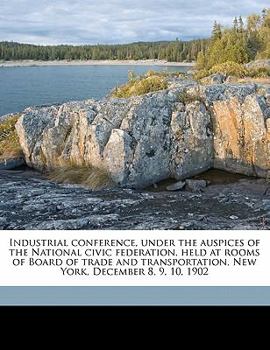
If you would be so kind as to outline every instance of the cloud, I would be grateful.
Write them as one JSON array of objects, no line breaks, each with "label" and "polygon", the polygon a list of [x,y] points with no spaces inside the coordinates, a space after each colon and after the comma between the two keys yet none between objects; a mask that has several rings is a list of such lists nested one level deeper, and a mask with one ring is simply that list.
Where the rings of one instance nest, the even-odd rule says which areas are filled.
[{"label": "cloud", "polygon": [[209,36],[214,20],[217,20],[226,26],[232,22],[232,18],[240,15],[244,17],[255,12],[259,12],[264,8],[269,6],[269,0],[213,0],[194,0],[188,2],[184,0],[83,0],[0,0],[0,40],[9,40],[41,44],[58,44],[63,43],[76,44],[121,43],[138,41],[173,40],[177,37],[183,40]]}]

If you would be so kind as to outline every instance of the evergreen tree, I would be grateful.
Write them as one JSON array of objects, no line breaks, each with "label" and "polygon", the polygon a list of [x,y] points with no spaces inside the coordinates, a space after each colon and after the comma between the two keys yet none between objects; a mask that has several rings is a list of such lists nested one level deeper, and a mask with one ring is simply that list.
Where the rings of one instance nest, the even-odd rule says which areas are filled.
[{"label": "evergreen tree", "polygon": [[214,41],[218,39],[221,39],[222,33],[221,29],[221,25],[215,21],[213,26],[211,39]]},{"label": "evergreen tree", "polygon": [[26,59],[41,60],[86,60],[91,59],[96,60],[107,59],[116,60],[114,59],[125,60],[132,59],[136,60],[143,59],[160,59],[170,61],[175,61],[196,60],[198,53],[203,49],[205,50],[208,45],[208,40],[195,40],[187,42],[183,42],[178,39],[174,41],[146,43],[137,43],[122,45],[98,45],[76,46],[61,45],[57,46],[43,46],[23,44],[8,42],[0,42],[0,60],[22,60]]},{"label": "evergreen tree", "polygon": [[260,50],[255,57],[260,58],[270,58],[270,9],[266,9],[268,10],[264,10],[261,20],[261,25],[258,31],[258,35],[260,40],[260,45],[261,43]]},{"label": "evergreen tree", "polygon": [[[210,44],[206,50],[201,49],[201,51],[198,55],[197,64],[198,69],[210,69],[215,65],[224,63],[229,61],[242,64],[258,58],[270,58],[270,9],[265,9],[261,15],[254,14],[248,17],[246,27],[241,16],[233,20],[233,24],[231,29],[227,29],[221,30],[220,26],[215,21],[213,28]],[[220,33],[218,33],[218,25],[220,29]]]},{"label": "evergreen tree", "polygon": [[255,59],[258,52],[260,51],[261,47],[261,40],[259,34],[259,30],[261,23],[261,19],[260,15],[255,14],[250,16],[247,19],[247,27],[246,31],[247,39],[247,50],[248,56],[250,61]]},{"label": "evergreen tree", "polygon": [[240,16],[238,20],[238,25],[239,31],[240,33],[244,33],[244,23],[242,17]]},{"label": "evergreen tree", "polygon": [[235,17],[233,23],[233,29],[234,31],[238,31],[238,21],[237,17]]}]

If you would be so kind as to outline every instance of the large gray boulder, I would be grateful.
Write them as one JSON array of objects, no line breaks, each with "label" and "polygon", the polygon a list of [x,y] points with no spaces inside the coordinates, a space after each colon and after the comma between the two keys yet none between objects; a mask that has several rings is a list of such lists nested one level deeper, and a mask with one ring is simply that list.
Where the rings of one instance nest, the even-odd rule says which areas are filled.
[{"label": "large gray boulder", "polygon": [[93,100],[69,103],[56,107],[27,109],[19,120],[16,127],[27,164],[31,167],[41,170],[56,168],[68,162],[79,165],[84,164],[107,170],[116,184],[138,188],[158,182],[169,177],[173,177],[179,179],[194,175],[212,166],[213,153],[212,146],[213,141],[211,131],[209,134],[210,115],[203,103],[196,101],[184,105],[180,100],[180,95],[184,87],[179,86],[167,90],[128,99],[122,99],[108,98],[98,102]]},{"label": "large gray boulder", "polygon": [[67,103],[60,106],[53,106],[45,108],[29,108],[23,113],[16,126],[27,164],[31,167],[41,170],[57,168],[67,163],[92,166],[106,170],[117,185],[137,188],[144,187],[168,178],[182,180],[193,176],[213,167],[256,176],[268,177],[270,148],[269,91],[263,91],[254,84],[219,84],[207,86],[198,85],[196,82],[179,80],[174,82],[165,90],[127,99],[106,98],[100,101],[91,100]]}]

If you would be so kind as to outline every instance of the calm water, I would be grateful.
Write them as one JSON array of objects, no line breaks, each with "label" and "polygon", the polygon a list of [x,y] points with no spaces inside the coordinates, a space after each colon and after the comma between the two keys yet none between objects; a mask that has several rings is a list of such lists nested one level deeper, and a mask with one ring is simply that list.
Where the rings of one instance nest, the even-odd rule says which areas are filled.
[{"label": "calm water", "polygon": [[50,66],[48,67],[26,67],[0,68],[0,116],[9,113],[20,111],[29,106],[34,106],[47,105],[61,103],[72,100],[80,100],[90,98],[94,98],[98,99],[104,96],[114,87],[127,81],[128,70],[141,74],[151,69],[156,70],[181,71],[186,71],[190,69],[189,67],[129,66]]}]

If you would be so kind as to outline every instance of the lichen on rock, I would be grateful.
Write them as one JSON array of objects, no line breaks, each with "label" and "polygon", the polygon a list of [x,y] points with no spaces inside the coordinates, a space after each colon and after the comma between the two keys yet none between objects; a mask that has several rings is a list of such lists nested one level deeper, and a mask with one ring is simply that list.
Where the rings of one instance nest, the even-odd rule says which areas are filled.
[{"label": "lichen on rock", "polygon": [[204,86],[190,80],[174,79],[167,89],[125,99],[121,98],[108,97],[100,101],[90,100],[66,103],[61,106],[53,106],[44,108],[29,108],[23,113],[16,126],[20,142],[27,164],[31,167],[41,170],[55,169],[66,162],[102,169],[110,175],[114,183],[124,187],[142,188],[168,178],[179,180],[186,179],[213,167],[245,174],[266,177],[270,168],[269,157],[270,148],[268,112],[270,106],[268,89],[260,93],[256,84],[220,84]]}]

